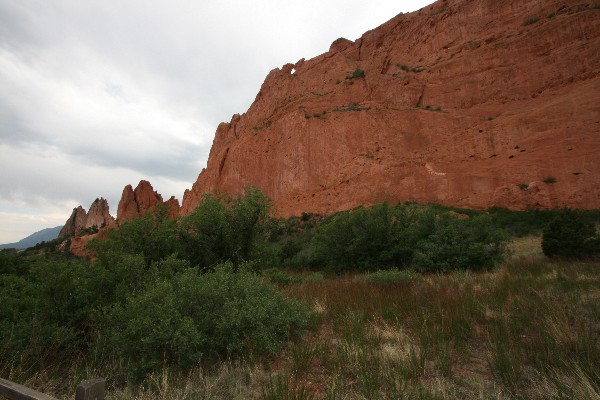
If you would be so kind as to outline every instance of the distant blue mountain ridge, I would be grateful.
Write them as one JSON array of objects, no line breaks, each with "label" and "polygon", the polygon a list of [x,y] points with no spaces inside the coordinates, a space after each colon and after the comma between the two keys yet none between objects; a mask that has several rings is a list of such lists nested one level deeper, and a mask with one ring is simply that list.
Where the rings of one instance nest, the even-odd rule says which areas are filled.
[{"label": "distant blue mountain ridge", "polygon": [[35,246],[37,244],[45,241],[46,242],[53,240],[57,238],[62,226],[58,226],[53,228],[47,228],[34,233],[19,241],[15,243],[0,244],[0,249],[14,248],[17,249],[24,249]]}]

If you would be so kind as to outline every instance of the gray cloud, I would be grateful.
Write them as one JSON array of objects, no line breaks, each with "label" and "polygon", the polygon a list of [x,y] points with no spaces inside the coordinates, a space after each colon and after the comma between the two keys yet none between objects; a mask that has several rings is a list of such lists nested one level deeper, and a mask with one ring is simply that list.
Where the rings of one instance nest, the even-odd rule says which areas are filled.
[{"label": "gray cloud", "polygon": [[342,36],[353,40],[402,11],[412,11],[432,2],[428,0],[405,1],[383,0],[373,4],[352,0],[277,2],[272,0],[204,2],[188,0],[168,1],[125,0],[121,1],[35,0],[0,0],[0,169],[0,243],[14,241],[36,230],[64,223],[73,207],[81,203],[86,208],[98,196],[108,197],[113,214],[123,186],[147,178],[166,199],[172,195],[181,199],[183,191],[191,186],[206,161],[217,124],[248,108],[269,71],[286,63],[313,57],[326,51],[332,41]]}]

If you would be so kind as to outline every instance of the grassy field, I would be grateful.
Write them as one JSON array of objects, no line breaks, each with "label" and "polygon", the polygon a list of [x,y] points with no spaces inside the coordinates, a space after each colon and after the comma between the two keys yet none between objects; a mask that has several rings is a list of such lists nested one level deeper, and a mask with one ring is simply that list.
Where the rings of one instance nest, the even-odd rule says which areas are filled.
[{"label": "grassy field", "polygon": [[[511,244],[512,256],[496,271],[484,273],[419,274],[406,271],[385,271],[367,274],[327,277],[320,273],[293,274],[279,273],[270,276],[282,292],[308,305],[314,312],[311,328],[298,340],[288,344],[282,353],[271,357],[256,355],[204,365],[185,375],[167,370],[151,375],[140,387],[109,381],[108,399],[309,399],[600,399],[600,261],[570,262],[551,261],[540,254],[538,237],[525,237]],[[62,391],[52,379],[37,375],[24,383],[53,393]],[[87,370],[82,362],[69,379],[73,384],[88,377],[107,375],[107,371]],[[72,398],[74,389],[67,389],[67,398]]]},{"label": "grassy field", "polygon": [[596,263],[550,263],[544,260],[530,258],[511,261],[496,272],[483,274],[458,273],[442,276],[427,276],[381,273],[376,276],[348,277],[290,286],[286,290],[290,295],[312,303],[322,319],[322,324],[314,334],[293,345],[278,371],[277,385],[271,385],[270,398],[290,398],[279,394],[288,388],[301,389],[317,398],[418,398],[431,399],[478,398],[598,398],[600,393],[600,265]]}]

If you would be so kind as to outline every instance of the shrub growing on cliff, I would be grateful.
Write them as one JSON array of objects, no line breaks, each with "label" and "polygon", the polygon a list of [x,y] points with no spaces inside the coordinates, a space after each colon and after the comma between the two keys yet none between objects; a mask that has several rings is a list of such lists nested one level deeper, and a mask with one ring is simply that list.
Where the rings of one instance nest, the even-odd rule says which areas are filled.
[{"label": "shrub growing on cliff", "polygon": [[555,257],[578,258],[600,254],[600,239],[596,233],[595,224],[591,221],[584,218],[582,214],[576,211],[568,209],[563,209],[547,226],[543,231],[541,248],[547,257]]},{"label": "shrub growing on cliff", "polygon": [[526,26],[534,24],[538,22],[539,20],[539,18],[535,17],[527,17],[523,22],[523,26]]},{"label": "shrub growing on cliff", "polygon": [[346,79],[352,80],[353,79],[364,78],[365,76],[365,71],[357,67]]}]

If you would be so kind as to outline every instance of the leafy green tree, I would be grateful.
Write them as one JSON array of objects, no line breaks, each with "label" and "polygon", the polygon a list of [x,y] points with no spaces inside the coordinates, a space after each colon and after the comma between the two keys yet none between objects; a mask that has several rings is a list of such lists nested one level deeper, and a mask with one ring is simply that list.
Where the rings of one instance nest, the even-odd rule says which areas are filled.
[{"label": "leafy green tree", "polygon": [[394,215],[393,208],[386,203],[367,208],[361,207],[348,212],[340,212],[321,224],[312,242],[315,249],[316,264],[322,263],[333,271],[340,272],[345,269],[366,270],[381,268],[382,264],[389,265],[392,261],[393,255],[389,250],[393,245],[393,225]]},{"label": "leafy green tree", "polygon": [[268,231],[268,226],[271,221],[272,208],[270,199],[256,188],[246,188],[244,194],[234,199],[222,197],[205,196],[197,209],[182,219],[179,229],[179,236],[182,246],[182,254],[194,264],[204,268],[212,266],[222,261],[233,261],[236,265],[245,260],[255,259],[263,256],[267,247]]},{"label": "leafy green tree", "polygon": [[233,252],[233,214],[231,208],[226,205],[223,198],[218,198],[211,195],[206,195],[194,211],[182,219],[178,230],[179,240],[181,241],[182,255],[193,264],[204,268],[212,266],[223,260],[231,259]]},{"label": "leafy green tree", "polygon": [[272,214],[272,209],[271,200],[257,188],[250,187],[245,189],[244,195],[239,197],[233,202],[232,209],[233,255],[232,260],[237,263],[243,260],[250,260],[254,255],[257,249],[266,242],[267,238],[266,226]]}]

